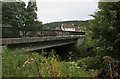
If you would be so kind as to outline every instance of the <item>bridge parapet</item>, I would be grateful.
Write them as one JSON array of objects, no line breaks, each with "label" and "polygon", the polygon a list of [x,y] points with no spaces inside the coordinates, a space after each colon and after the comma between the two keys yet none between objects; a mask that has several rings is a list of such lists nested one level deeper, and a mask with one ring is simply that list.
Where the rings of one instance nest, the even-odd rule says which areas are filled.
[{"label": "bridge parapet", "polygon": [[48,41],[59,40],[72,39],[76,39],[82,37],[86,36],[85,35],[85,32],[81,32],[69,31],[55,30],[44,30],[40,31],[33,33],[34,34],[36,35],[32,35],[32,33],[32,32],[28,32],[27,36],[19,38],[3,38],[2,41],[2,45],[7,44],[12,44],[27,43],[37,42]]},{"label": "bridge parapet", "polygon": [[12,34],[12,35],[8,33],[4,33],[4,32],[3,30],[2,37],[3,38],[14,38],[27,37],[39,37],[52,36],[59,36],[72,35],[85,35],[85,32],[81,31],[81,32],[74,31],[70,31],[56,30],[37,30],[35,31],[28,31],[25,33],[21,31],[18,31],[20,32],[16,35],[17,34]]},{"label": "bridge parapet", "polygon": [[[49,30],[43,30],[45,31],[34,32],[36,33],[35,35],[38,33],[38,35],[37,36],[31,36],[33,35],[29,36],[29,35],[25,37],[15,38],[6,38],[0,39],[1,42],[2,40],[2,44],[3,46],[5,45],[9,45],[7,46],[11,49],[16,49],[16,48],[20,49],[24,49],[26,51],[30,51],[42,49],[54,47],[59,46],[72,44],[75,46],[73,47],[78,47],[78,46],[81,41],[83,37],[84,39],[85,33],[86,32],[79,32],[69,31],[65,31]],[[30,34],[30,33],[31,32],[27,33]]]},{"label": "bridge parapet", "polygon": [[81,37],[85,37],[83,36],[57,36],[51,37],[53,36],[49,37],[51,36],[47,37],[33,37],[19,38],[6,38],[2,39],[2,43],[3,45],[6,44],[13,44],[26,43],[38,42],[47,41],[61,40],[72,39],[76,39]]}]

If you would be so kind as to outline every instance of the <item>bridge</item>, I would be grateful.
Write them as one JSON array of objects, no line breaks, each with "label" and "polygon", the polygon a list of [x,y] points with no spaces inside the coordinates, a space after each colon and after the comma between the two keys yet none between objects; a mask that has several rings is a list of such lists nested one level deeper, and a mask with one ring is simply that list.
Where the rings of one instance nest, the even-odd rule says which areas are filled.
[{"label": "bridge", "polygon": [[12,38],[3,38],[2,40],[2,44],[3,46],[6,45],[11,49],[22,49],[26,51],[42,50],[43,49],[54,47],[67,45],[72,44],[77,48],[83,39],[85,35],[85,32],[68,31],[56,30],[40,30],[42,31],[34,32],[28,32],[26,36],[24,37],[20,36],[22,37]]}]

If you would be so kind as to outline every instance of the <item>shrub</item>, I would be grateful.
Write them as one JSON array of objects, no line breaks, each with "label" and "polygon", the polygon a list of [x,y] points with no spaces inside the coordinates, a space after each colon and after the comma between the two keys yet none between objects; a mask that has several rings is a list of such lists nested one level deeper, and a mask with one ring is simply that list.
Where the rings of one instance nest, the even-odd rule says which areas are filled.
[{"label": "shrub", "polygon": [[98,69],[102,66],[101,59],[101,58],[97,56],[95,57],[90,57],[82,58],[77,62],[79,66],[83,68],[88,70],[89,69]]},{"label": "shrub", "polygon": [[2,62],[3,60],[2,65],[3,69],[2,74],[3,77],[92,77],[92,72],[94,71],[88,70],[87,71],[81,67],[78,66],[76,62],[70,62],[72,61],[65,62],[67,61],[60,61],[59,58],[52,53],[47,58],[35,52],[29,53],[31,52],[26,52],[28,53],[21,51],[17,50],[16,52],[8,51],[10,50],[5,50],[2,54]]}]

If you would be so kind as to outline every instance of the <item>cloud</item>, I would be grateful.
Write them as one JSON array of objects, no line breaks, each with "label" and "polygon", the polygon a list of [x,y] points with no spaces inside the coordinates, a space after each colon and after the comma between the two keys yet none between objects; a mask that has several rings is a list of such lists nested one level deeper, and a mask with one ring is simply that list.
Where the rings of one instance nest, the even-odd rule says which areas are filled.
[{"label": "cloud", "polygon": [[97,2],[38,2],[38,13],[37,11],[38,15],[38,19],[42,21],[43,21],[43,23],[54,21],[67,20],[73,20],[82,19],[80,20],[84,19],[82,20],[93,18],[90,16],[89,15],[95,12],[93,11],[96,11],[97,7]]},{"label": "cloud", "polygon": [[[98,4],[97,5],[98,1],[99,0],[35,0],[37,1],[38,13],[37,11],[38,16],[38,20],[43,21],[41,22],[46,23],[56,21],[73,20],[82,20],[91,19],[92,17],[88,15],[95,13],[94,12],[96,11]],[[30,0],[24,0],[26,3]]]}]

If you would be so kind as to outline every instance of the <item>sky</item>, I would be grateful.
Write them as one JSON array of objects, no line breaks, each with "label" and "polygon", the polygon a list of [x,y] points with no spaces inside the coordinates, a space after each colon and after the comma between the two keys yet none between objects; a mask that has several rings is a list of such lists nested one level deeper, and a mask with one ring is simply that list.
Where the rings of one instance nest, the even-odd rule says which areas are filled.
[{"label": "sky", "polygon": [[[76,20],[86,20],[94,18],[88,15],[95,13],[94,12],[97,10],[98,2],[97,0],[36,0],[38,9],[37,13],[38,17],[39,22],[40,21],[42,21],[43,24],[53,22],[61,21]],[[30,0],[22,0],[25,1],[26,3]]]}]

